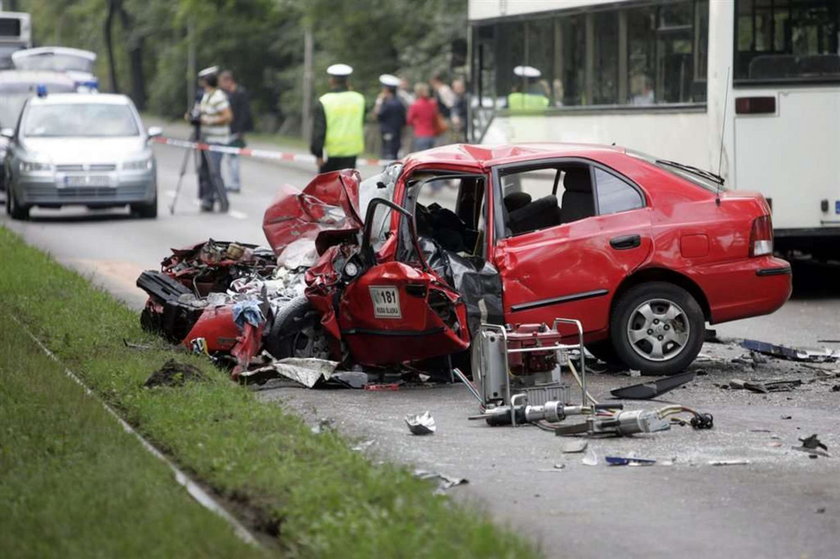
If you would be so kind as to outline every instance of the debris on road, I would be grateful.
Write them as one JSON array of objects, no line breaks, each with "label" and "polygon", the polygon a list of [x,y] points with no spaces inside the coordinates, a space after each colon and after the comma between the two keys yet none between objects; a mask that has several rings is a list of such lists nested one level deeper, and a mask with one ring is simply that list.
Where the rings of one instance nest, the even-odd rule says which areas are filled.
[{"label": "debris on road", "polygon": [[435,494],[440,495],[444,494],[445,491],[453,487],[470,483],[466,478],[457,478],[436,472],[420,469],[416,469],[414,472],[414,476],[423,480],[431,480],[437,482],[437,487],[434,492]]},{"label": "debris on road", "polygon": [[586,450],[589,442],[585,439],[567,439],[562,442],[561,451],[563,453],[578,453],[582,452]]},{"label": "debris on road", "polygon": [[410,431],[414,435],[425,435],[434,434],[436,431],[436,426],[435,421],[428,410],[421,414],[411,415],[405,416],[405,421]]},{"label": "debris on road", "polygon": [[318,420],[318,423],[311,428],[312,434],[321,434],[325,432],[332,431],[334,430],[335,420],[332,418],[323,418]]},{"label": "debris on road", "polygon": [[650,399],[661,395],[695,379],[695,371],[687,371],[682,373],[651,382],[642,383],[620,388],[614,389],[610,392],[613,397],[623,399]]},{"label": "debris on road", "polygon": [[289,358],[274,361],[268,365],[252,371],[243,372],[239,376],[240,382],[252,382],[261,384],[271,378],[283,377],[296,382],[307,388],[313,388],[320,384],[326,383],[333,379],[333,374],[338,366],[338,362],[312,358],[306,359]]},{"label": "debris on road", "polygon": [[830,457],[827,445],[821,442],[816,434],[812,434],[811,436],[799,439],[801,446],[797,446],[791,447],[795,450],[806,452],[814,457],[818,456]]},{"label": "debris on road", "polygon": [[742,459],[732,459],[728,460],[712,460],[708,461],[708,465],[717,466],[727,466],[748,465],[751,463],[750,460]]},{"label": "debris on road", "polygon": [[605,462],[611,466],[650,466],[656,464],[656,459],[647,459],[631,457],[605,456]]},{"label": "debris on road", "polygon": [[598,455],[593,449],[589,449],[586,454],[581,460],[581,464],[589,466],[597,466],[599,462]]},{"label": "debris on road", "polygon": [[779,380],[759,382],[744,382],[743,387],[744,389],[759,393],[782,392],[787,392],[791,391],[797,387],[802,385],[803,380],[799,379],[794,380]]},{"label": "debris on road", "polygon": [[793,348],[785,346],[773,344],[756,340],[744,339],[740,345],[745,348],[758,353],[786,360],[812,362],[824,363],[837,362],[840,358],[840,352],[827,349],[823,349]]},{"label": "debris on road", "polygon": [[200,370],[192,365],[179,362],[171,358],[158,370],[152,373],[150,377],[144,382],[144,387],[149,388],[160,386],[164,386],[177,387],[184,386],[187,381],[199,381],[204,380],[204,373]]}]

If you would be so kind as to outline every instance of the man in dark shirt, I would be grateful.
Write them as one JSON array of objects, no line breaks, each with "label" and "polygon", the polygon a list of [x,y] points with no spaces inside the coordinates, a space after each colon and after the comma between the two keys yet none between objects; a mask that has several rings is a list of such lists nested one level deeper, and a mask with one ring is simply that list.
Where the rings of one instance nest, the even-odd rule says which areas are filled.
[{"label": "man in dark shirt", "polygon": [[374,112],[380,125],[382,148],[382,158],[386,160],[393,160],[398,159],[401,145],[401,133],[406,121],[406,108],[397,96],[397,88],[401,81],[394,75],[384,74],[379,77],[383,88],[376,101]]},{"label": "man in dark shirt", "polygon": [[[253,131],[253,122],[251,113],[249,96],[246,90],[236,82],[231,70],[224,70],[219,77],[219,86],[226,92],[233,115],[233,119],[230,124],[231,140],[230,146],[242,148],[246,145],[244,137],[245,132]],[[227,191],[237,193],[241,191],[239,155],[235,154],[226,154],[225,159],[229,173]]]}]

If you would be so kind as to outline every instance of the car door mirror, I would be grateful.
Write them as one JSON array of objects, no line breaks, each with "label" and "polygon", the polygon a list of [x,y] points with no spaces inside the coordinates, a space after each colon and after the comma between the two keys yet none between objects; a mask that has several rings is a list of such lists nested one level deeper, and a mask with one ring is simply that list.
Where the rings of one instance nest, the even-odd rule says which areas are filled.
[{"label": "car door mirror", "polygon": [[14,129],[10,128],[3,128],[1,129],[0,130],[0,136],[10,139],[14,139]]},{"label": "car door mirror", "polygon": [[149,138],[153,138],[161,136],[163,133],[163,129],[160,127],[156,126],[148,127],[147,134]]},{"label": "car door mirror", "polygon": [[373,224],[376,208],[381,205],[384,205],[406,217],[408,221],[408,227],[411,245],[415,250],[418,256],[420,266],[424,271],[429,269],[425,261],[419,242],[413,217],[409,211],[393,202],[382,198],[373,198],[368,205],[364,221],[364,226],[360,254],[362,260],[364,271],[376,265],[376,259],[374,250],[372,244],[372,232]]}]

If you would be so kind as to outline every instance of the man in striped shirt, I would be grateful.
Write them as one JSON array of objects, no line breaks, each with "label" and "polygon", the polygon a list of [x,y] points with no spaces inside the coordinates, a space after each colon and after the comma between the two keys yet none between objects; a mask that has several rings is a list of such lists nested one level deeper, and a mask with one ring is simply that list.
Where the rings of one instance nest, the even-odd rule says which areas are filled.
[{"label": "man in striped shirt", "polygon": [[[201,141],[208,144],[226,146],[231,142],[229,124],[232,120],[232,113],[227,96],[218,86],[218,66],[213,66],[203,70],[198,74],[200,84],[204,92],[199,104],[201,129]],[[201,201],[201,210],[206,212],[213,211],[215,201],[219,201],[219,211],[224,213],[228,211],[229,204],[221,172],[221,164],[223,153],[212,151],[201,151],[201,165],[199,171],[199,197]]]}]

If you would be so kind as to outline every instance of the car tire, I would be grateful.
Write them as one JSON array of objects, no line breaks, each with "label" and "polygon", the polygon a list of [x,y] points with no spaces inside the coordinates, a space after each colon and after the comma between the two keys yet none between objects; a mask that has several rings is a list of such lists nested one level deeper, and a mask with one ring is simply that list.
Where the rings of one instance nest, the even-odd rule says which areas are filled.
[{"label": "car tire", "polygon": [[6,194],[6,212],[13,220],[28,220],[30,216],[30,207],[21,205],[19,204],[12,188],[9,188]]},{"label": "car tire", "polygon": [[700,352],[704,339],[705,318],[702,310],[692,295],[684,289],[668,282],[649,282],[632,287],[620,297],[613,309],[610,322],[611,338],[618,357],[628,367],[650,375],[673,375],[686,369]]},{"label": "car tire", "polygon": [[615,349],[611,340],[608,338],[596,342],[592,342],[585,344],[586,349],[595,357],[601,361],[610,365],[623,365],[622,361]]},{"label": "car tire", "polygon": [[154,199],[151,203],[145,204],[132,204],[131,209],[132,213],[136,214],[139,218],[153,219],[157,217],[158,213],[158,204],[157,193],[155,193]]},{"label": "car tire", "polygon": [[276,313],[270,330],[264,341],[265,348],[276,360],[291,357],[328,359],[330,355],[329,346],[327,335],[320,322],[320,315],[304,295],[290,301]]}]

